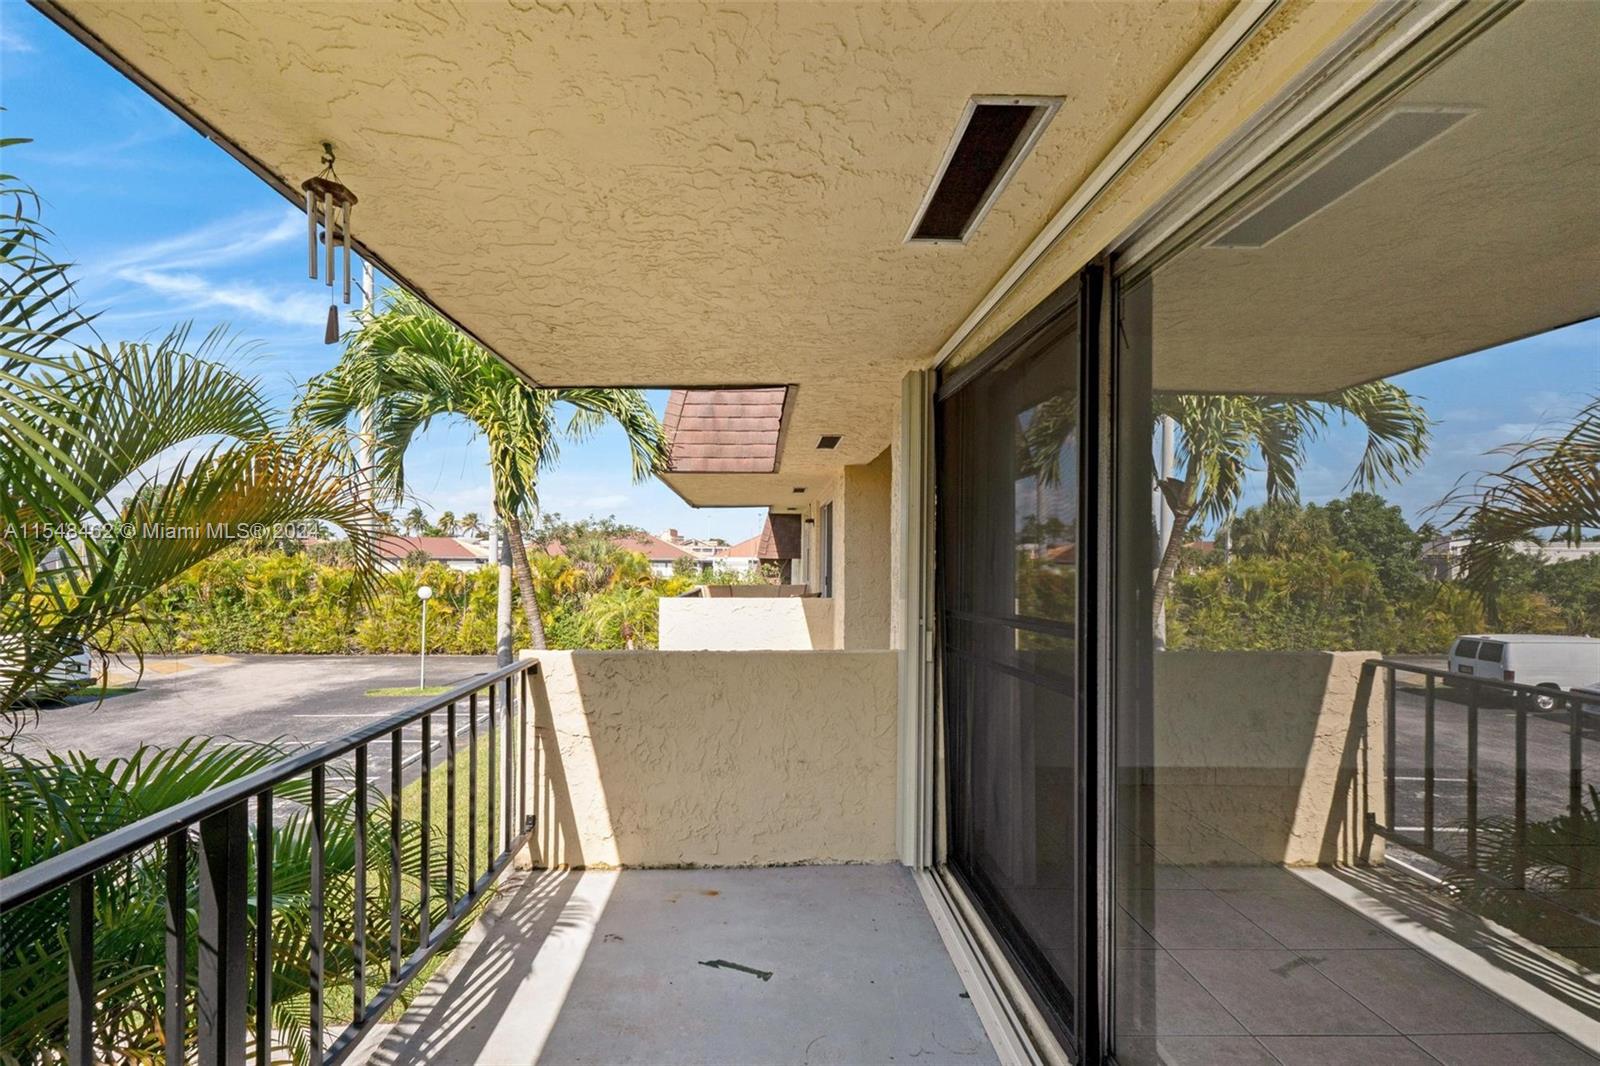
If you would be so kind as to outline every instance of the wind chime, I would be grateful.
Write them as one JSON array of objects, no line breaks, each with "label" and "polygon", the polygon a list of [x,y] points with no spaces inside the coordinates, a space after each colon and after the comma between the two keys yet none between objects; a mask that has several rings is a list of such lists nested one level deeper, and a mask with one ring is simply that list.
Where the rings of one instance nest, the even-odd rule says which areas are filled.
[{"label": "wind chime", "polygon": [[[335,282],[336,270],[335,247],[342,243],[343,274],[342,299],[347,306],[351,300],[351,214],[358,197],[339,181],[334,169],[335,157],[331,143],[323,142],[323,171],[303,182],[308,230],[308,263],[309,277],[314,280],[318,278],[318,222],[320,217],[326,261],[326,284],[331,290]],[[340,338],[337,304],[330,292],[330,303],[324,340],[328,344],[336,344]]]}]

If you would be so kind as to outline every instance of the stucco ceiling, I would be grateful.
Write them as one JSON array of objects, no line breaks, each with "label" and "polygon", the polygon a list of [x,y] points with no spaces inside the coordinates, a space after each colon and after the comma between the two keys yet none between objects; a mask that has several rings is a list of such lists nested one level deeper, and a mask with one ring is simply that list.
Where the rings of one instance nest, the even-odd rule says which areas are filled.
[{"label": "stucco ceiling", "polygon": [[[899,375],[933,353],[1227,13],[1231,0],[1172,0],[1160,3],[397,4],[301,3],[280,5],[66,0],[59,7],[122,60],[290,185],[317,171],[320,142],[335,143],[340,177],[360,195],[354,231],[396,274],[541,384],[798,385],[789,442],[842,433],[839,451],[786,453],[774,491],[873,457],[888,444]],[[995,93],[1062,96],[1065,104],[967,246],[915,246],[901,240],[970,95]]]},{"label": "stucco ceiling", "polygon": [[1261,248],[1211,248],[1205,242],[1232,224],[1225,220],[1155,274],[1156,384],[1172,390],[1315,393],[1396,373],[1600,314],[1600,98],[1600,3],[1523,4],[1406,90],[1392,107],[1464,109],[1469,115],[1434,140]]}]

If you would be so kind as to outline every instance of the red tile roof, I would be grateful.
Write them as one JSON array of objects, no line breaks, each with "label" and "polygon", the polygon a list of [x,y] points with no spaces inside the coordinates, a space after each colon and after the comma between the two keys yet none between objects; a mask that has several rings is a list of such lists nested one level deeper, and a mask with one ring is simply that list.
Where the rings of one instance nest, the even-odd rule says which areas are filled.
[{"label": "red tile roof", "polygon": [[[695,558],[694,554],[647,533],[637,537],[623,537],[615,538],[612,543],[619,549],[643,554],[652,562],[671,562],[681,558]],[[551,541],[545,548],[546,553],[553,557],[566,555],[564,549],[559,541]]]},{"label": "red tile roof", "polygon": [[458,560],[477,560],[482,558],[453,538],[447,537],[415,537],[396,535],[383,535],[378,538],[375,546],[379,556],[387,559],[402,560],[416,551],[424,552],[434,559],[443,561]]},{"label": "red tile roof", "polygon": [[769,514],[764,524],[757,554],[762,560],[775,560],[796,559],[800,558],[801,516],[797,514],[779,515]]},{"label": "red tile roof", "polygon": [[738,389],[676,389],[670,393],[663,426],[671,449],[670,472],[682,473],[745,472],[771,472],[776,470],[781,424],[787,386]]},{"label": "red tile roof", "polygon": [[763,536],[759,534],[724,549],[719,549],[718,556],[738,558],[759,558],[759,548]]}]

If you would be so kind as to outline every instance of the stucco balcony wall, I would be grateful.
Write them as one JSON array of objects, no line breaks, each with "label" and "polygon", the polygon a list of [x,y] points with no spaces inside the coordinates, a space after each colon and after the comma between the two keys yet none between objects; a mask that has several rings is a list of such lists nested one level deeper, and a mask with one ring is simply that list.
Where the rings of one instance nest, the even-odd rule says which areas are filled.
[{"label": "stucco balcony wall", "polygon": [[1157,656],[1155,675],[1154,787],[1157,845],[1174,861],[1187,864],[1280,863],[1293,866],[1353,863],[1382,854],[1362,855],[1365,816],[1370,811],[1383,820],[1384,678],[1362,667],[1376,652],[1233,652],[1167,651]]},{"label": "stucco balcony wall", "polygon": [[531,854],[536,867],[599,867],[756,866],[776,864],[886,862],[895,859],[897,661],[890,651],[702,651],[526,652],[542,665],[531,691],[535,731],[530,748],[532,807],[539,817]]},{"label": "stucco balcony wall", "polygon": [[698,597],[663,597],[659,602],[659,644],[662,651],[721,650],[825,650],[835,648],[834,601],[829,597],[732,597],[724,598]]}]

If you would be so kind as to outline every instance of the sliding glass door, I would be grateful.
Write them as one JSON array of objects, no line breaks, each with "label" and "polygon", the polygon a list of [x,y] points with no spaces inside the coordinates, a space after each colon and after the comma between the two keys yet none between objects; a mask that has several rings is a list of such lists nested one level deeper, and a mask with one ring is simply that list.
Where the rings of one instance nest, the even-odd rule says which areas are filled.
[{"label": "sliding glass door", "polygon": [[945,769],[946,870],[958,881],[1062,1043],[1074,1047],[1081,989],[1082,773],[1083,708],[1079,697],[1079,564],[1084,546],[1080,522],[1080,329],[1076,297],[1045,313],[976,362],[944,375],[937,401],[938,577]]}]

